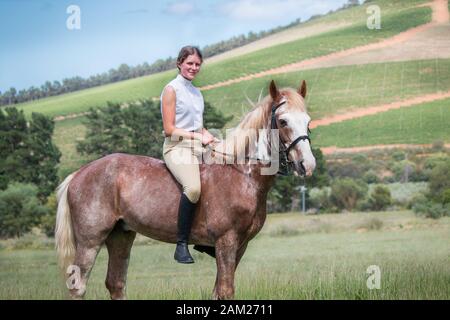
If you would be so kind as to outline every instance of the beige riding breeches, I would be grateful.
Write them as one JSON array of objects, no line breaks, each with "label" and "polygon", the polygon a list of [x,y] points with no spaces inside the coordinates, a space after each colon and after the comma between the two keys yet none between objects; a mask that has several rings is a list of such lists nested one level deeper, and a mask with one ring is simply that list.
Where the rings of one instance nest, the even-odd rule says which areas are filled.
[{"label": "beige riding breeches", "polygon": [[178,182],[182,185],[183,191],[191,202],[196,203],[199,199],[201,191],[201,187],[199,165],[201,163],[202,151],[203,150],[201,142],[198,140],[188,139],[184,139],[180,141],[172,141],[170,137],[166,137],[163,146],[163,156],[167,167]]}]

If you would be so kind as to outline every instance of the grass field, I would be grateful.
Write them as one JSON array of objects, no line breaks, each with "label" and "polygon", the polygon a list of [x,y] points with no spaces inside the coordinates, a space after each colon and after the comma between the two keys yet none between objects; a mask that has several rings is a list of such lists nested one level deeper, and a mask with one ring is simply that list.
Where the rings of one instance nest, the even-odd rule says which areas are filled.
[{"label": "grass field", "polygon": [[83,156],[76,151],[76,144],[79,139],[83,139],[87,130],[83,122],[86,121],[86,117],[77,117],[79,118],[68,119],[56,122],[53,137],[53,141],[59,149],[61,154],[59,174],[60,178],[63,178],[72,172],[79,169],[84,164],[92,159],[88,156]]},{"label": "grass field", "polygon": [[[297,213],[270,215],[261,233],[251,242],[237,271],[236,299],[450,299],[450,269],[448,265],[450,249],[450,218],[430,220],[414,216],[411,212],[386,212],[382,213],[358,213],[303,216]],[[148,240],[148,244],[134,245],[129,269],[128,292],[129,299],[209,299],[215,278],[215,263],[213,259],[201,254],[194,253],[195,265],[180,265],[173,261],[173,245]],[[0,250],[0,299],[66,299],[65,287],[58,281],[54,250]],[[93,270],[86,299],[105,299],[109,296],[103,284],[106,272],[106,250],[102,249]],[[366,285],[367,277],[366,270],[371,265],[378,265],[381,271],[381,289],[369,290]]]},{"label": "grass field", "polygon": [[446,99],[385,112],[374,115],[346,121],[314,129],[312,136],[313,141],[318,147],[331,146],[345,147],[364,146],[378,144],[394,144],[398,143],[415,144],[419,144],[432,143],[436,141],[442,141],[446,142],[450,141],[450,99]]},{"label": "grass field", "polygon": [[388,103],[426,94],[450,90],[450,59],[432,59],[415,61],[379,63],[373,64],[344,66],[294,72],[260,78],[224,87],[206,91],[203,94],[206,100],[226,114],[235,116],[230,126],[236,124],[243,115],[252,108],[244,97],[248,96],[252,101],[257,101],[259,94],[267,95],[269,81],[274,78],[279,87],[298,87],[302,79],[306,79],[308,86],[307,101],[309,113],[314,120],[353,109]]},{"label": "grass field", "polygon": [[401,32],[426,23],[431,20],[431,9],[425,7],[405,10],[394,14],[387,14],[383,15],[383,28],[379,30],[372,30],[368,29],[365,22],[357,25],[329,32],[315,36],[274,46],[244,55],[212,64],[203,70],[195,82],[200,86],[236,78],[307,59],[378,41],[395,35]]},{"label": "grass field", "polygon": [[[450,90],[450,59],[429,60],[385,63],[364,65],[346,66],[296,72],[262,78],[204,92],[204,99],[220,110],[226,115],[234,115],[234,119],[227,126],[234,126],[250,108],[244,97],[249,97],[252,101],[256,101],[261,91],[267,93],[267,85],[271,79],[275,79],[280,87],[297,87],[301,79],[306,79],[308,84],[308,112],[314,120],[349,110],[401,100],[425,94]],[[448,112],[441,119],[437,114],[432,115],[427,108],[426,112],[419,112],[422,117],[436,119],[437,126],[433,125],[430,121],[422,122],[421,117],[414,119],[408,126],[413,129],[418,124],[422,134],[406,131],[402,125],[398,126],[404,118],[394,119],[388,119],[388,123],[395,122],[394,127],[382,132],[378,122],[367,123],[372,134],[371,139],[380,143],[391,140],[392,132],[398,132],[394,140],[399,143],[410,143],[417,140],[431,142],[436,138],[449,139],[448,129],[443,120],[448,118]],[[54,137],[54,141],[63,153],[61,161],[61,171],[66,172],[78,169],[88,158],[78,155],[75,148],[76,140],[84,138],[85,128],[82,122],[85,118],[81,117],[56,122]],[[354,128],[351,121],[340,124],[332,126],[331,129],[321,128],[314,130],[314,143],[320,146],[334,145],[336,140],[335,130],[347,131],[351,138],[345,137],[346,145],[351,145],[356,141],[357,145],[361,145],[362,136],[352,136]],[[417,115],[412,109],[408,108],[396,111],[409,119]],[[440,112],[445,109],[445,104],[437,102],[442,107],[437,107]],[[351,128],[345,129],[348,122]],[[361,119],[358,123],[366,121]],[[328,136],[331,131],[332,135]]]},{"label": "grass field", "polygon": [[[245,55],[208,65],[199,76],[195,83],[200,86],[214,83],[279,66],[304,59],[314,57],[352,47],[377,41],[413,27],[431,21],[431,8],[418,8],[402,10],[395,6],[384,14],[383,26],[382,30],[368,30],[365,23],[311,37],[264,49]],[[176,74],[174,70],[166,72],[107,85],[17,105],[28,117],[33,112],[38,112],[51,116],[64,115],[85,112],[91,107],[105,106],[107,101],[124,102],[159,96],[165,84]],[[361,12],[365,17],[365,13]]]},{"label": "grass field", "polygon": [[[346,66],[296,72],[262,78],[204,92],[204,99],[227,115],[234,115],[234,119],[227,127],[234,126],[251,107],[244,97],[248,97],[256,102],[261,91],[266,95],[267,85],[271,79],[275,79],[280,87],[297,87],[301,79],[306,79],[308,83],[308,111],[313,119],[318,119],[352,109],[392,102],[430,93],[450,90],[450,59],[381,63],[375,64]],[[341,146],[354,146],[389,143],[429,143],[438,140],[448,141],[450,137],[448,129],[448,99],[419,108],[407,108],[389,113],[333,125],[328,128],[317,128],[313,133],[314,144],[318,146],[336,145]],[[76,141],[83,138],[86,130],[82,122],[86,118],[80,117],[56,122],[54,140],[63,155],[61,161],[61,172],[65,173],[76,170],[90,158],[78,155],[75,148]]]}]

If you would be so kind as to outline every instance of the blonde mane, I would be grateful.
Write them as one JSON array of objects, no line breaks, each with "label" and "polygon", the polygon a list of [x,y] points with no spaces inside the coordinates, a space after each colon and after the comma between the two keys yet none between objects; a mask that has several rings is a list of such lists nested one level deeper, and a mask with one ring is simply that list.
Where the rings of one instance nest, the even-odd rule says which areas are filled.
[{"label": "blonde mane", "polygon": [[[257,103],[252,110],[248,112],[234,129],[227,131],[226,139],[225,139],[213,147],[216,150],[230,155],[234,155],[234,158],[242,158],[254,154],[259,139],[260,129],[270,129],[271,121],[271,109],[273,100],[269,95]],[[294,89],[288,88],[280,89],[280,93],[286,101],[287,110],[291,109],[298,108],[302,111],[306,111],[304,100]],[[268,141],[265,141],[266,147]]]}]

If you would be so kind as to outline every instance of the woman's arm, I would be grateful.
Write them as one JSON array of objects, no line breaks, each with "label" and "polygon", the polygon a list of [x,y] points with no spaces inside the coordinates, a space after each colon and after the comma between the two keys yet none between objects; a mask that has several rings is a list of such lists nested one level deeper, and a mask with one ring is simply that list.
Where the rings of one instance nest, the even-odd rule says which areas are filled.
[{"label": "woman's arm", "polygon": [[214,138],[199,132],[190,132],[186,130],[179,128],[175,127],[176,103],[176,95],[175,91],[171,86],[167,86],[164,91],[162,99],[162,110],[163,128],[166,136],[174,136],[179,137],[181,136],[185,138],[198,140],[202,142],[202,144],[208,144],[215,139]]}]

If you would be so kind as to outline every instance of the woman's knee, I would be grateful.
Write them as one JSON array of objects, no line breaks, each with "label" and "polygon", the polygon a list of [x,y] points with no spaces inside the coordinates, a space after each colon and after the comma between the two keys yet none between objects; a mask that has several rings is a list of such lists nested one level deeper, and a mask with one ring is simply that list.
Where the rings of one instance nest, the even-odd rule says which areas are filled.
[{"label": "woman's knee", "polygon": [[200,197],[201,191],[201,190],[200,186],[187,186],[184,191],[189,200],[193,203],[199,202],[198,201]]}]

